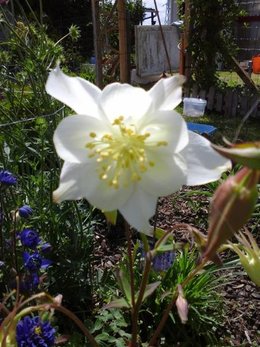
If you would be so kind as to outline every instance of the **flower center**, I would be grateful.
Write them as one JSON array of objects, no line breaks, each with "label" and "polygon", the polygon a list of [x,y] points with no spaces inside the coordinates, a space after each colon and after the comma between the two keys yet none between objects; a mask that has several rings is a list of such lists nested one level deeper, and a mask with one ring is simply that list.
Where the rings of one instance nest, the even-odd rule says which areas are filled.
[{"label": "flower center", "polygon": [[40,326],[36,326],[34,329],[34,333],[37,335],[39,335],[43,332],[42,331]]},{"label": "flower center", "polygon": [[150,137],[150,133],[139,134],[136,130],[134,126],[126,126],[124,123],[124,117],[120,116],[113,121],[112,126],[116,128],[117,131],[113,134],[105,134],[99,139],[95,133],[91,131],[89,135],[93,140],[87,143],[85,147],[89,149],[89,158],[95,158],[99,164],[98,169],[99,178],[107,182],[109,186],[113,187],[117,189],[122,185],[126,187],[131,182],[139,182],[142,178],[142,174],[155,165],[155,162],[149,159],[147,153],[146,148],[149,146],[167,146],[167,141],[151,142],[147,143],[146,140]]}]

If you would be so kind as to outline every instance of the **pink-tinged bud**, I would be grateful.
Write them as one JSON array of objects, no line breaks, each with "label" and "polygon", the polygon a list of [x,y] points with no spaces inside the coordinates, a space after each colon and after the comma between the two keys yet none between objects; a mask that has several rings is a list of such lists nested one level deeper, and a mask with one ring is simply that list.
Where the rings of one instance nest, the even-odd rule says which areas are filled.
[{"label": "pink-tinged bud", "polygon": [[218,187],[212,199],[209,220],[208,238],[205,250],[203,256],[205,258],[213,260],[214,257],[218,248],[237,232],[247,221],[250,217],[254,209],[258,195],[257,186],[260,170],[253,170],[245,167],[238,171],[235,176],[230,177]]},{"label": "pink-tinged bud", "polygon": [[182,285],[178,285],[178,291],[179,293],[176,301],[176,305],[179,317],[180,317],[182,324],[185,324],[188,320],[188,303],[184,296],[183,290],[181,286]]}]

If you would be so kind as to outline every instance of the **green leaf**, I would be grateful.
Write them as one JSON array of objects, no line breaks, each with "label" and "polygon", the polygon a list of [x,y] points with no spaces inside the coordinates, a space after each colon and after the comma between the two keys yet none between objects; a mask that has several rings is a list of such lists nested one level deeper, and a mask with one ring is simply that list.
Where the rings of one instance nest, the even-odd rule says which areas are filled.
[{"label": "green leaf", "polygon": [[119,308],[130,308],[130,306],[128,302],[123,298],[118,298],[120,299],[116,299],[112,301],[108,304],[103,307],[104,309]]},{"label": "green leaf", "polygon": [[[160,239],[166,234],[165,230],[162,229],[157,227],[155,230],[155,235],[154,233],[155,238],[159,240]],[[169,237],[170,242],[171,241],[173,241],[173,237],[171,234]]]},{"label": "green leaf", "polygon": [[256,142],[249,142],[240,144],[236,144],[234,145],[230,148],[226,148],[218,146],[212,144],[212,147],[219,153],[225,157],[237,163],[248,167],[252,169],[260,169],[260,141]]},{"label": "green leaf", "polygon": [[[146,287],[143,297],[142,302],[148,297],[154,293],[154,292],[160,284],[162,282],[160,281],[156,281],[156,282],[148,284]],[[139,293],[138,291],[137,296],[138,298]]]},{"label": "green leaf", "polygon": [[97,342],[102,341],[108,341],[110,337],[110,335],[108,333],[104,332],[100,334],[95,337],[95,338]]},{"label": "green leaf", "polygon": [[104,214],[106,218],[107,222],[111,223],[111,224],[115,225],[117,220],[117,210],[113,210],[115,211],[103,211]]},{"label": "green leaf", "polygon": [[121,289],[123,292],[128,303],[130,304],[131,302],[131,288],[130,283],[128,279],[128,274],[122,266],[120,269],[116,271],[116,276]]},{"label": "green leaf", "polygon": [[156,254],[157,252],[160,253],[166,252],[168,251],[172,251],[176,249],[176,245],[174,244],[160,244],[162,245],[158,245],[160,246],[156,248]]}]

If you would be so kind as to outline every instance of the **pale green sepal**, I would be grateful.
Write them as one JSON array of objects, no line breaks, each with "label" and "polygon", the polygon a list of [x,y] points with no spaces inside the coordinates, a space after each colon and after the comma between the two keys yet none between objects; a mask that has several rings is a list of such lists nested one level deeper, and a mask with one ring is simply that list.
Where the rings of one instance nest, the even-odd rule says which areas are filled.
[{"label": "pale green sepal", "polygon": [[232,147],[230,148],[226,148],[222,147],[212,144],[212,147],[219,153],[225,157],[237,163],[248,167],[252,169],[260,170],[260,141],[256,142],[250,142],[239,144],[232,145]]},{"label": "pale green sepal", "polygon": [[[159,285],[160,285],[161,281],[156,281],[156,282],[148,284],[145,289],[144,295],[143,296],[142,301],[143,303],[145,299],[151,295],[152,295]],[[137,296],[138,298],[139,293],[138,291],[136,298]]]},{"label": "pale green sepal", "polygon": [[106,218],[107,222],[108,222],[114,225],[116,224],[117,218],[118,213],[117,210],[113,210],[115,211],[103,211],[104,214]]}]

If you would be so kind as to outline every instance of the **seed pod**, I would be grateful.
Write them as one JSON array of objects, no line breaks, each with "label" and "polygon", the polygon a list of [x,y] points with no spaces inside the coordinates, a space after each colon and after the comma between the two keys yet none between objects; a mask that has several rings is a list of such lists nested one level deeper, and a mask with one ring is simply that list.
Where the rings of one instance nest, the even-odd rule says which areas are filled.
[{"label": "seed pod", "polygon": [[230,177],[217,188],[212,200],[209,221],[208,238],[205,250],[203,256],[204,258],[213,259],[219,247],[245,224],[250,217],[254,209],[258,197],[257,184],[260,170],[252,170],[246,167],[245,167],[238,171],[235,176]]}]

